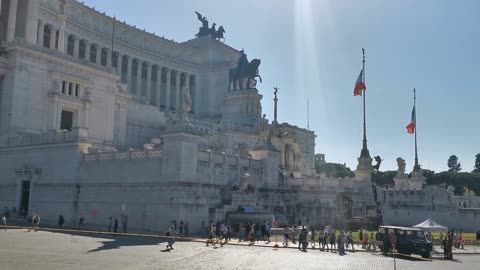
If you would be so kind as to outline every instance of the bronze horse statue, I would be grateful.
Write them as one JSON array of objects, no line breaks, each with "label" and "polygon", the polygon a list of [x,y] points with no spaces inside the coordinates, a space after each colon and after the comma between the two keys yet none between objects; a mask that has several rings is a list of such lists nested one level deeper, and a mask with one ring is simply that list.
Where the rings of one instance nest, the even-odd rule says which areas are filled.
[{"label": "bronze horse statue", "polygon": [[229,85],[231,85],[233,81],[234,83],[238,80],[246,78],[248,78],[248,81],[252,80],[254,81],[254,85],[255,87],[257,82],[256,82],[255,78],[259,78],[260,82],[262,82],[262,78],[261,77],[258,73],[258,68],[262,60],[258,59],[253,59],[250,63],[246,64],[242,69],[242,66],[238,66],[235,68],[231,68],[229,71]]},{"label": "bronze horse statue", "polygon": [[219,30],[213,31],[211,33],[211,37],[215,39],[222,40],[223,43],[225,40],[224,35],[225,31],[223,27],[224,26],[221,26],[217,29]]}]

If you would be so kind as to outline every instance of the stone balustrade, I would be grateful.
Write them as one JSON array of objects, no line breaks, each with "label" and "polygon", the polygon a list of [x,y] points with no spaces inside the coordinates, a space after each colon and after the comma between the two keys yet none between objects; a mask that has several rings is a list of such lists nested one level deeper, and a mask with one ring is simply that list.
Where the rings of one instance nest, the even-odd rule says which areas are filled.
[{"label": "stone balustrade", "polygon": [[149,150],[134,150],[123,152],[101,152],[89,154],[84,154],[84,161],[94,161],[117,160],[141,160],[162,159],[162,149],[151,149]]},{"label": "stone balustrade", "polygon": [[7,134],[4,138],[0,138],[0,148],[8,148],[30,146],[38,145],[55,144],[69,143],[78,142],[82,142],[86,141],[88,137],[88,133],[87,129],[76,127],[69,131],[65,130],[53,130],[49,132],[45,133],[36,134],[32,133],[14,134]]}]

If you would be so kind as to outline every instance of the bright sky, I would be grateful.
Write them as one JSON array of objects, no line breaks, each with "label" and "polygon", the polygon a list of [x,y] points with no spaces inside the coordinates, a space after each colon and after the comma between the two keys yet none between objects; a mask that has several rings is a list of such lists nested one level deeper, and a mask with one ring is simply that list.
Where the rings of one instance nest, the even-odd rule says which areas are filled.
[{"label": "bright sky", "polygon": [[362,66],[361,48],[366,48],[367,128],[368,145],[372,157],[378,155],[384,159],[381,170],[396,169],[396,157],[403,157],[407,163],[407,171],[412,169],[414,157],[414,137],[405,131],[410,120],[413,103],[413,88],[417,88],[417,115],[419,160],[422,167],[438,171],[446,170],[448,157],[453,154],[457,155],[465,171],[472,171],[475,153],[480,153],[480,90],[480,39],[478,27],[480,23],[480,1],[414,0],[393,1],[373,0],[358,1],[354,0],[317,1],[311,0],[249,0],[235,1],[213,0],[186,0],[166,1],[144,0],[83,0],[87,4],[138,27],[176,41],[182,42],[193,38],[201,25],[193,11],[198,11],[208,18],[209,22],[224,26],[227,44],[240,50],[244,47],[249,59],[258,58],[262,60],[260,71],[264,82],[257,87],[263,96],[263,109],[269,119],[273,120],[273,86],[279,86],[279,121],[303,127],[307,127],[307,100],[310,99],[310,129],[316,132],[316,153],[326,153],[327,161],[345,163],[355,170],[362,143],[362,106],[360,97],[353,97],[353,87]]}]

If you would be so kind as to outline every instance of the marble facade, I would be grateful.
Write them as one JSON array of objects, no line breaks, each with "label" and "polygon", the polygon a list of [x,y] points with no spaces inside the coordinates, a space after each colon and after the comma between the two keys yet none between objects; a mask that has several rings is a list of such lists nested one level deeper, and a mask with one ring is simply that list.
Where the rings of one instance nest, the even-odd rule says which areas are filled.
[{"label": "marble facade", "polygon": [[[129,25],[74,0],[2,0],[0,12],[0,195],[0,206],[6,206],[20,216],[38,212],[42,215],[42,222],[54,224],[59,214],[63,214],[69,224],[74,225],[82,215],[89,228],[105,229],[110,215],[128,223],[129,231],[164,231],[172,219],[189,221],[192,231],[199,230],[202,221],[224,219],[227,213],[245,204],[278,217],[285,223],[307,223],[321,225],[372,227],[380,222],[381,214],[375,195],[378,191],[370,185],[371,159],[363,162],[356,178],[331,179],[315,174],[315,133],[287,123],[271,123],[262,113],[262,96],[252,84],[243,81],[233,88],[229,85],[229,69],[235,67],[241,54],[238,50],[207,36],[183,42],[175,42]],[[188,117],[192,125],[187,128],[178,124],[181,101],[181,90],[189,88],[192,104]],[[253,187],[253,194],[245,194],[237,189],[247,182]]]}]

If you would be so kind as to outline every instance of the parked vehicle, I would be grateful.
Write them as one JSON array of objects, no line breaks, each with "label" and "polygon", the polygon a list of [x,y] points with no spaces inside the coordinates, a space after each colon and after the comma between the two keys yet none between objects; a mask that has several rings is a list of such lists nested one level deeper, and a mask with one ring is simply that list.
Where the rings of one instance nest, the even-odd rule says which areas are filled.
[{"label": "parked vehicle", "polygon": [[383,245],[381,248],[384,253],[390,252],[392,249],[391,237],[390,235],[392,231],[396,239],[396,249],[398,253],[410,255],[412,254],[416,254],[420,255],[424,258],[430,258],[433,251],[432,247],[432,242],[428,241],[425,236],[422,230],[418,228],[411,227],[391,226],[380,226],[376,238],[377,241],[383,241]]}]

